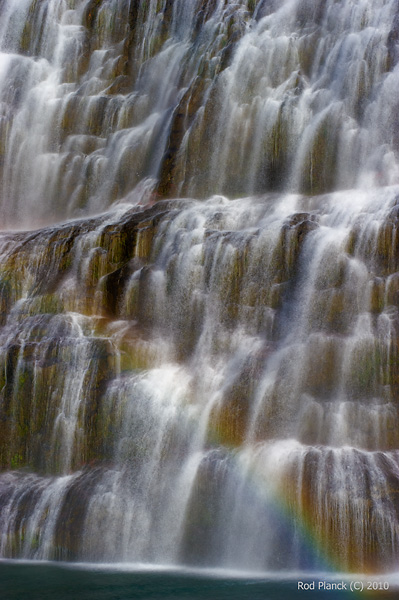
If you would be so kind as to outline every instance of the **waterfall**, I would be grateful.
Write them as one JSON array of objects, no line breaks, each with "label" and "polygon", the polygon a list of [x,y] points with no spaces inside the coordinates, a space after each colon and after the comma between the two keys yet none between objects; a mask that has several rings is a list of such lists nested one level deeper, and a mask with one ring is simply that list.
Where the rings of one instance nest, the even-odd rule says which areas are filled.
[{"label": "waterfall", "polygon": [[1,206],[3,227],[29,227],[100,211],[121,200],[135,204],[149,197],[189,196],[206,198],[216,193],[236,197],[273,191],[315,194],[361,186],[394,184],[399,178],[396,137],[398,72],[396,68],[397,58],[398,19],[396,1],[348,1],[315,3],[303,0],[287,0],[278,3],[224,0],[127,1],[43,1],[16,0],[2,3],[0,38],[1,176]]},{"label": "waterfall", "polygon": [[398,168],[399,10],[395,0],[239,0],[3,0],[0,9],[0,557],[58,560],[179,564],[258,570],[333,569],[371,573],[395,569],[399,558],[399,349]]}]

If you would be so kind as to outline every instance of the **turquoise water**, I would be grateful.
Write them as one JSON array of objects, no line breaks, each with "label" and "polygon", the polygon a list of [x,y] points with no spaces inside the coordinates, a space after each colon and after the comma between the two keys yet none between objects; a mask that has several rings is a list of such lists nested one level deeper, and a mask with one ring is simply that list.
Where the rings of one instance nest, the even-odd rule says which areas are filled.
[{"label": "turquoise water", "polygon": [[390,584],[390,591],[356,593],[337,591],[317,591],[318,578],[316,578],[316,591],[298,591],[298,578],[284,580],[271,578],[240,578],[212,575],[208,572],[200,573],[164,570],[120,570],[109,568],[86,568],[79,566],[45,563],[33,564],[6,562],[0,562],[0,600],[176,600],[300,600],[343,600],[347,598],[371,600],[393,600],[399,598],[399,590]]}]

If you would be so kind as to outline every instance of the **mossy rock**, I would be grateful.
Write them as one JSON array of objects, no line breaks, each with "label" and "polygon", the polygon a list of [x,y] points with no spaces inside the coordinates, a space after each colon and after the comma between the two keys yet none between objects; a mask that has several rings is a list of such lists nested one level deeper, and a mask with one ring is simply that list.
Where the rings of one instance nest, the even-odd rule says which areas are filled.
[{"label": "mossy rock", "polygon": [[[375,314],[378,314],[382,312],[385,306],[385,283],[384,279],[380,278],[375,278],[370,284],[370,311]],[[398,287],[398,292],[397,301],[399,304],[399,284]]]}]

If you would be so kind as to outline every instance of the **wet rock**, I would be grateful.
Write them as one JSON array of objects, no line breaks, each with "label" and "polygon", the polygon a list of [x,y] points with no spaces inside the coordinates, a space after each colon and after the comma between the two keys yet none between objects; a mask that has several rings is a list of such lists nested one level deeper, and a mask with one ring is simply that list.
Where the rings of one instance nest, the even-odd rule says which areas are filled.
[{"label": "wet rock", "polygon": [[387,70],[392,71],[399,59],[399,10],[397,9],[392,23],[392,27],[389,33],[387,40]]},{"label": "wet rock", "polygon": [[386,289],[386,296],[387,306],[391,305],[399,307],[399,274],[394,274],[389,276],[387,280]]},{"label": "wet rock", "polygon": [[162,163],[161,173],[158,186],[156,191],[163,197],[172,197],[178,193],[178,188],[182,181],[183,174],[179,174],[179,161],[178,152],[186,132],[192,123],[203,101],[205,93],[210,83],[210,81],[198,76],[184,95],[178,106],[174,111],[167,145],[164,157]]},{"label": "wet rock", "polygon": [[398,223],[391,221],[387,221],[379,227],[376,244],[376,260],[380,270],[380,275],[388,275],[398,271],[399,267],[398,255],[399,241],[399,232]]},{"label": "wet rock", "polygon": [[266,347],[259,351],[249,356],[245,363],[237,375],[225,388],[222,398],[214,410],[210,419],[211,428],[208,434],[208,440],[211,445],[223,445],[229,447],[239,447],[244,441],[247,433],[255,389],[255,383],[258,379],[261,372],[270,353],[270,348]]},{"label": "wet rock", "polygon": [[338,158],[339,130],[339,117],[333,113],[324,118],[320,123],[311,139],[305,160],[303,160],[301,189],[303,193],[312,194],[320,194],[331,191],[335,188],[336,166]]},{"label": "wet rock", "polygon": [[83,527],[90,500],[92,490],[102,474],[102,470],[97,468],[83,474],[76,480],[72,483],[65,496],[57,520],[52,558],[56,560],[64,560],[69,561],[78,560],[81,555],[81,540],[83,533]]},{"label": "wet rock", "polygon": [[141,262],[137,260],[133,259],[125,264],[123,266],[109,274],[104,276],[101,281],[101,286],[103,293],[103,305],[107,313],[113,316],[118,316],[120,309],[119,304],[124,294],[127,283],[134,272],[141,268]]},{"label": "wet rock", "polygon": [[[223,482],[223,474],[218,467],[222,464],[223,453],[217,451],[201,463],[191,496],[185,521],[183,539],[181,544],[179,560],[184,564],[195,565],[205,565],[212,555],[216,558],[222,540],[216,538],[216,525],[219,521],[223,509],[220,492]],[[225,462],[224,469],[227,475],[229,464]],[[214,476],[218,470],[218,477]],[[211,556],[209,553],[211,548]]]},{"label": "wet rock", "polygon": [[308,28],[315,25],[320,25],[324,17],[327,6],[325,3],[319,2],[314,3],[312,0],[303,0],[297,4],[296,18],[298,24],[301,28]]},{"label": "wet rock", "polygon": [[317,398],[333,398],[339,378],[340,360],[340,340],[333,337],[311,336],[308,341],[307,348],[306,372],[304,374],[304,391]]},{"label": "wet rock", "polygon": [[[385,305],[385,283],[384,279],[380,278],[376,278],[371,282],[370,297],[370,310],[374,313],[380,313],[383,309]],[[398,299],[399,302],[399,296]]]},{"label": "wet rock", "polygon": [[[277,10],[278,6],[278,0],[259,0],[255,9],[254,16],[255,19],[258,20],[262,19],[262,18],[271,14]],[[252,4],[256,4],[253,1],[249,7],[250,11],[252,8]]]},{"label": "wet rock", "polygon": [[299,265],[299,258],[303,243],[307,235],[318,227],[317,216],[306,213],[298,213],[289,218],[282,228],[280,236],[280,242],[276,248],[273,260],[276,270],[275,283],[282,283],[292,277]]}]

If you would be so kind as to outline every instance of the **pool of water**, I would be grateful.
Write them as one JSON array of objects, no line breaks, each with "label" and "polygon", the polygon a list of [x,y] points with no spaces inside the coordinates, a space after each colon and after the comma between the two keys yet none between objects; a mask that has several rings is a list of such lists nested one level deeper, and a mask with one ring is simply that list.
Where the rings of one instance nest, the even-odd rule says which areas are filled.
[{"label": "pool of water", "polygon": [[[0,561],[0,600],[167,600],[289,600],[293,599],[312,600],[330,600],[352,598],[370,600],[393,600],[399,597],[398,578],[392,577],[370,579],[376,587],[390,586],[388,590],[367,591],[367,580],[341,578],[336,575],[289,575],[284,578],[271,574],[260,577],[249,574],[238,575],[232,572],[175,570],[164,568],[150,568],[142,566],[71,565],[48,563],[31,563],[7,561]],[[347,590],[327,589],[319,589],[319,581],[325,582],[327,588],[334,583],[346,586]],[[363,582],[364,587],[363,591],[350,591],[350,582]],[[314,589],[297,589],[309,586]]]}]

